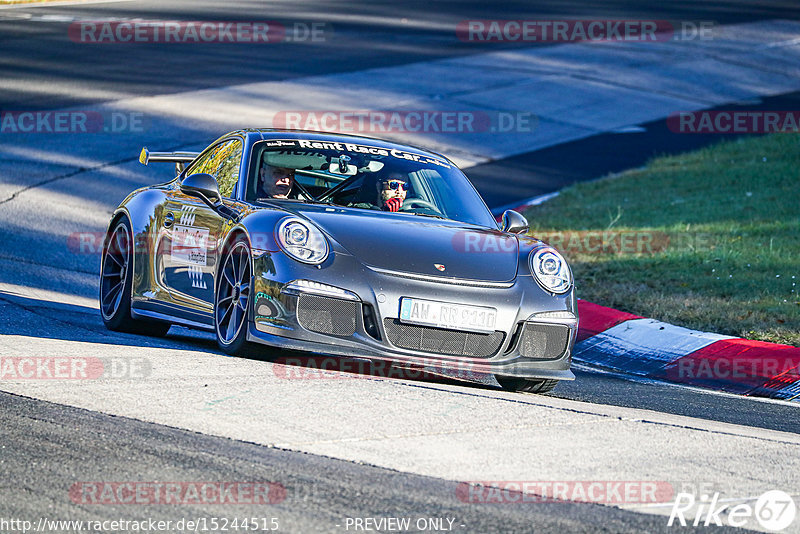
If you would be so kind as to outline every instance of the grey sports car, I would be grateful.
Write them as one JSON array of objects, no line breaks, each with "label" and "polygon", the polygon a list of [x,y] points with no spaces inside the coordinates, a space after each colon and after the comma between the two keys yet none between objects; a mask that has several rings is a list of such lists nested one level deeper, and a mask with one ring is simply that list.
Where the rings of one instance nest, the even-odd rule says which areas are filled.
[{"label": "grey sports car", "polygon": [[449,371],[492,377],[492,383],[517,391],[548,392],[560,380],[572,380],[571,353],[578,326],[571,270],[561,254],[544,243],[527,235],[528,223],[518,212],[507,211],[499,225],[465,175],[448,158],[422,149],[369,138],[290,130],[247,129],[227,133],[200,153],[141,151],[140,162],[166,161],[175,163],[177,176],[168,182],[135,190],[116,208],[109,225],[102,256],[100,298],[102,318],[109,329],[163,336],[172,324],[214,331],[221,350],[236,355],[270,347],[388,362],[403,367],[436,365],[446,376]]}]

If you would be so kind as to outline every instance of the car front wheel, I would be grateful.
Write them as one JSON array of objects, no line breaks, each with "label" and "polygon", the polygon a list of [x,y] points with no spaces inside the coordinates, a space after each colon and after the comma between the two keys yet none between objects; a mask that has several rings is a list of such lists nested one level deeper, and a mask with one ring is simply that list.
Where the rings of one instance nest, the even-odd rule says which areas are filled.
[{"label": "car front wheel", "polygon": [[231,242],[222,256],[221,265],[216,284],[214,312],[214,322],[217,341],[221,349],[228,354],[235,355],[247,355],[253,351],[253,345],[246,340],[247,332],[248,312],[251,296],[252,279],[251,254],[247,241],[243,236],[239,236]]}]

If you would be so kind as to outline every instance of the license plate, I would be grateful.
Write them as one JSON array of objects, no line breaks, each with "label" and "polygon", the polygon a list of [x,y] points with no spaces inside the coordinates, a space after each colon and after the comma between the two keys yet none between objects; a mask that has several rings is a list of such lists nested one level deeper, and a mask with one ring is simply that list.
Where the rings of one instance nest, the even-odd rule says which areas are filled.
[{"label": "license plate", "polygon": [[400,322],[450,329],[480,332],[494,332],[497,315],[497,309],[493,308],[440,302],[414,298],[402,297],[400,301]]}]

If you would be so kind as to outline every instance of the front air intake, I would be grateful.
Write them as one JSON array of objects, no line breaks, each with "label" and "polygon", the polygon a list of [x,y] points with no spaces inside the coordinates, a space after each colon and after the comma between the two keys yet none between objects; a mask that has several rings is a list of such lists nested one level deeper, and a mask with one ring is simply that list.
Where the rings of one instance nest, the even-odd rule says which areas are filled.
[{"label": "front air intake", "polygon": [[297,318],[300,325],[305,329],[313,332],[330,335],[344,337],[352,336],[356,330],[357,303],[353,301],[306,294],[301,294],[298,300],[297,309]]},{"label": "front air intake", "polygon": [[567,348],[570,332],[569,328],[565,325],[549,324],[525,323],[523,327],[523,331],[520,337],[519,346],[519,351],[520,355],[525,357],[545,360],[556,359],[563,355]]},{"label": "front air intake", "polygon": [[397,319],[386,318],[383,323],[389,342],[398,347],[437,354],[453,356],[462,356],[478,358],[488,358],[495,354],[499,349],[504,338],[504,333],[499,331],[488,333],[477,333],[443,329],[402,323]]}]

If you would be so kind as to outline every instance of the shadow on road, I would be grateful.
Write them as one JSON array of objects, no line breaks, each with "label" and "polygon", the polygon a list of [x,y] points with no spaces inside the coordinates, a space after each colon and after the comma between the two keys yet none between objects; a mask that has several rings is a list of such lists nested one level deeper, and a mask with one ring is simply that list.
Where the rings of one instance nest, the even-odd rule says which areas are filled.
[{"label": "shadow on road", "polygon": [[[53,302],[0,291],[0,315],[4,318],[0,323],[0,336],[17,336],[120,346],[177,349],[225,356],[218,348],[212,333],[174,326],[164,338],[114,332],[105,328],[98,310],[85,306],[61,302]],[[276,373],[287,379],[310,380],[386,379],[393,380],[408,380],[425,384],[446,384],[486,389],[485,385],[443,376],[441,371],[436,365],[420,366],[402,366],[380,361],[321,354],[310,354],[297,351],[282,350],[260,345],[247,359],[274,364]],[[26,349],[24,355],[29,355],[31,351]]]}]

